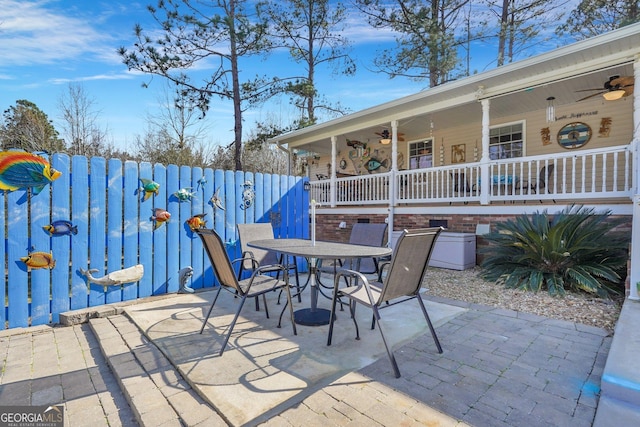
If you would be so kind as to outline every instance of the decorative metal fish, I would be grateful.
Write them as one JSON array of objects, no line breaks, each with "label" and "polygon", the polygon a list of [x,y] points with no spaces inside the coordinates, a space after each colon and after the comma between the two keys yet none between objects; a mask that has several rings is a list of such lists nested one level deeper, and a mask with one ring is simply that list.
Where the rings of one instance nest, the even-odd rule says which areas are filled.
[{"label": "decorative metal fish", "polygon": [[150,179],[140,178],[141,183],[142,181],[142,187],[138,190],[144,192],[143,201],[145,201],[153,194],[158,195],[160,184]]},{"label": "decorative metal fish", "polygon": [[381,162],[375,158],[371,158],[366,162],[365,167],[369,172],[375,171],[381,167],[383,167],[387,168],[388,166],[388,161],[389,160],[385,159]]},{"label": "decorative metal fish", "polygon": [[164,223],[170,220],[171,214],[167,211],[163,209],[159,208],[156,208],[153,215],[152,215],[150,219],[155,222],[154,229],[154,230],[158,228]]},{"label": "decorative metal fish", "polygon": [[250,207],[253,203],[253,201],[255,197],[255,193],[252,187],[253,183],[250,181],[245,181],[243,185],[244,188],[242,192],[242,203],[241,208],[246,209]]},{"label": "decorative metal fish", "polygon": [[55,236],[66,235],[77,234],[78,232],[77,226],[74,226],[70,221],[66,220],[56,220],[49,225],[43,226],[43,229],[48,232],[50,236]]},{"label": "decorative metal fish", "polygon": [[52,252],[49,253],[36,251],[37,252],[31,252],[25,257],[21,257],[20,260],[25,263],[27,267],[27,271],[31,271],[31,269],[38,269],[45,268],[52,269],[55,267],[56,263],[52,256]]},{"label": "decorative metal fish", "polygon": [[191,187],[187,187],[189,188],[182,188],[172,194],[179,200],[179,202],[189,201],[196,195],[194,194],[196,193],[188,191],[192,189],[193,188]]},{"label": "decorative metal fish", "polygon": [[224,211],[225,209],[223,205],[222,199],[219,196],[220,187],[218,187],[215,191],[213,195],[210,200],[211,204],[215,207],[220,209]]},{"label": "decorative metal fish", "polygon": [[18,151],[5,151],[0,153],[0,190],[13,191],[23,188],[32,188],[33,194],[39,194],[46,185],[61,177],[61,172],[54,169],[47,160],[40,156],[26,152]]},{"label": "decorative metal fish", "polygon": [[197,182],[198,186],[197,189],[200,189],[200,187],[204,187],[204,186],[207,182],[207,180],[205,176],[202,176]]},{"label": "decorative metal fish", "polygon": [[202,214],[197,214],[193,216],[186,220],[186,223],[192,231],[194,231],[201,228],[205,228],[206,224],[206,222],[204,219],[205,215],[206,217],[206,212]]}]

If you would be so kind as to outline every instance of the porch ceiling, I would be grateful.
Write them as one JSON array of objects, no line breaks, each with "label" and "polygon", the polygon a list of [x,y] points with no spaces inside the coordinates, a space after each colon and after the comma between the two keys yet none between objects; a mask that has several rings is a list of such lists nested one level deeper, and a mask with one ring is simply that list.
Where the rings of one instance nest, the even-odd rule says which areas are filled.
[{"label": "porch ceiling", "polygon": [[[404,134],[405,141],[415,140],[429,134],[430,122],[437,129],[446,129],[471,120],[481,120],[482,108],[478,99],[490,98],[490,114],[493,121],[509,116],[546,109],[548,96],[554,96],[556,106],[576,103],[579,99],[596,92],[577,92],[584,89],[601,88],[611,75],[633,76],[633,60],[639,52],[640,40],[640,24],[635,24],[604,35],[570,45],[547,53],[449,83],[307,128],[281,135],[273,139],[290,147],[318,153],[330,153],[330,136],[336,136],[341,146],[347,139],[370,143],[376,142],[380,138],[374,133],[389,127],[392,120],[398,120],[398,131]],[[598,96],[591,99],[605,102],[602,97]],[[620,102],[631,102],[631,97],[627,97]]]}]

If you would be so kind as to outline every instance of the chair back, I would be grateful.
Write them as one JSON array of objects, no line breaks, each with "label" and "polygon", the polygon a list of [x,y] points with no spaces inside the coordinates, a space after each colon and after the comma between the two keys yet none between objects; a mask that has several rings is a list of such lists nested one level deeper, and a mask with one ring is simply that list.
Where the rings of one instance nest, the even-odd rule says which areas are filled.
[{"label": "chair back", "polygon": [[195,231],[200,237],[213,269],[215,275],[222,286],[233,288],[241,294],[244,293],[238,283],[234,269],[230,260],[223,241],[219,235],[213,229],[197,229]]},{"label": "chair back", "polygon": [[384,280],[382,290],[378,300],[379,304],[404,296],[414,296],[418,294],[437,238],[443,229],[442,226],[422,229],[404,230],[396,243],[387,275]]},{"label": "chair back", "polygon": [[550,176],[551,176],[554,170],[555,165],[554,164],[550,164],[547,166],[543,166],[540,171],[539,176],[539,188],[545,188]]},{"label": "chair back", "polygon": [[[349,241],[350,244],[362,245],[380,247],[386,246],[388,236],[387,233],[387,229],[388,225],[385,223],[355,223],[352,228]],[[363,273],[375,273],[377,269],[373,258],[364,258],[360,260],[360,271]]]},{"label": "chair back", "polygon": [[469,185],[467,177],[462,173],[450,173],[451,178],[453,183],[453,189],[454,193],[468,193],[472,190]]},{"label": "chair back", "polygon": [[[269,265],[278,263],[277,255],[273,252],[261,249],[254,248],[247,246],[248,242],[255,240],[272,239],[274,238],[274,234],[273,229],[270,223],[251,223],[249,224],[237,224],[237,228],[243,256],[247,252],[251,252],[253,255],[255,260],[261,265]],[[243,268],[247,270],[253,270],[254,266],[250,260],[243,260]]]}]

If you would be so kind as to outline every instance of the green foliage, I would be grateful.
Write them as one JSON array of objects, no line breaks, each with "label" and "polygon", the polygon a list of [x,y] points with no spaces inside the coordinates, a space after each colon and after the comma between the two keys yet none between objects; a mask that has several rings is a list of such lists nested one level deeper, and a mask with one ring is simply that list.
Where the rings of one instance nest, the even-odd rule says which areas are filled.
[{"label": "green foliage", "polygon": [[610,218],[610,211],[596,213],[593,208],[585,208],[581,206],[570,206],[557,214],[549,215],[546,211],[529,216],[522,215],[512,220],[497,224],[495,231],[485,236],[490,245],[483,252],[488,254],[482,264],[482,278],[503,283],[507,287],[532,291],[547,290],[550,295],[563,295],[566,290],[581,291],[604,297],[621,292],[628,255],[629,237],[612,231],[622,221]]},{"label": "green foliage", "polygon": [[564,24],[556,28],[556,34],[561,36],[570,35],[578,40],[585,39],[617,29],[640,21],[640,10],[637,0],[581,0],[575,9],[572,10]]},{"label": "green foliage", "polygon": [[3,121],[0,127],[0,141],[4,150],[14,148],[18,148],[30,152],[46,152],[51,153],[65,151],[64,141],[59,138],[59,134],[46,114],[33,103],[26,100],[18,100],[15,105],[8,108],[3,114]]}]

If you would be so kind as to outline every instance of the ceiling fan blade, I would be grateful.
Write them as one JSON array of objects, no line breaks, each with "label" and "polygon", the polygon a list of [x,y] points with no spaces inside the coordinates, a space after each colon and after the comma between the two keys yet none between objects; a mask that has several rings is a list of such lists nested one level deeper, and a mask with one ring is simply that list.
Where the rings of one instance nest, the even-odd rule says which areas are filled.
[{"label": "ceiling fan blade", "polygon": [[576,90],[573,92],[584,92],[598,90],[596,91],[601,91],[604,89],[601,87],[599,88],[592,88],[588,89]]},{"label": "ceiling fan blade", "polygon": [[602,94],[607,92],[609,91],[605,91],[607,90],[603,91],[593,94],[587,96],[577,100],[576,102],[578,102],[594,97]]}]

